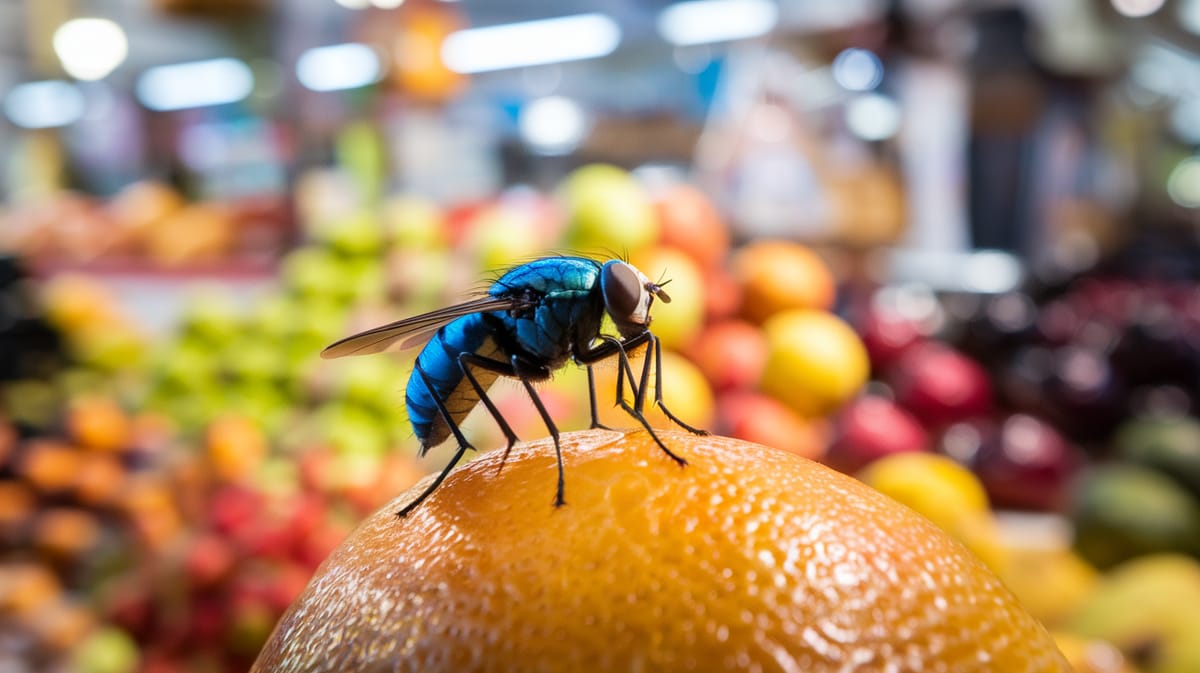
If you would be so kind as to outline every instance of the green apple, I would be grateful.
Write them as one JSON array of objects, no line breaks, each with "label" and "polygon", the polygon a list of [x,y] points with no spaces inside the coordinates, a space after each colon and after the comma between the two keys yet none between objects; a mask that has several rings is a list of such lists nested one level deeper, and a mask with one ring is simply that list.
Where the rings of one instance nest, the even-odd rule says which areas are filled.
[{"label": "green apple", "polygon": [[72,656],[73,664],[71,669],[80,673],[132,673],[138,669],[140,658],[138,645],[129,634],[120,628],[105,626],[95,630],[81,643],[77,645]]},{"label": "green apple", "polygon": [[200,288],[185,300],[185,306],[181,320],[184,335],[196,337],[210,344],[226,343],[234,338],[241,330],[245,320],[245,315],[230,292],[217,288]]},{"label": "green apple", "polygon": [[376,415],[360,405],[339,401],[326,404],[317,413],[317,421],[321,438],[340,454],[379,456],[385,452],[390,444],[387,430]]},{"label": "green apple", "polygon": [[341,266],[341,277],[336,286],[338,295],[342,300],[352,304],[371,301],[379,301],[383,299],[387,290],[385,271],[381,259],[377,257],[358,257],[343,260]]},{"label": "green apple", "polygon": [[1196,636],[1200,631],[1200,563],[1188,556],[1171,554],[1153,554],[1129,561],[1112,569],[1064,626],[1065,631],[1086,637],[1103,639],[1117,646],[1138,669],[1150,673],[1193,673],[1200,670],[1200,640]]},{"label": "green apple", "polygon": [[259,382],[269,382],[282,380],[286,376],[287,368],[286,352],[275,342],[263,339],[255,339],[245,338],[235,346],[226,350],[222,360],[223,369],[242,381]]},{"label": "green apple", "polygon": [[385,238],[383,225],[379,217],[373,212],[363,210],[351,215],[327,221],[320,226],[315,233],[316,239],[333,250],[345,255],[354,256],[365,256],[378,255],[382,249]]},{"label": "green apple", "polygon": [[394,248],[405,249],[447,249],[449,245],[447,223],[442,209],[433,201],[414,195],[400,195],[389,199],[383,206],[381,215],[384,230]]},{"label": "green apple", "polygon": [[285,286],[296,293],[308,296],[337,296],[343,279],[343,267],[336,255],[320,247],[310,245],[293,250],[285,256],[282,265],[282,275]]},{"label": "green apple", "polygon": [[404,315],[412,315],[437,308],[447,300],[447,280],[452,275],[455,262],[446,250],[410,248],[396,248],[387,255],[385,273],[388,292],[391,298],[406,305],[409,309]]},{"label": "green apple", "polygon": [[501,205],[484,208],[473,218],[467,234],[468,244],[475,259],[477,267],[486,271],[499,271],[534,258],[547,247],[548,242],[542,239],[543,229],[529,213]]},{"label": "green apple", "polygon": [[603,253],[616,254],[632,251],[656,241],[659,234],[659,226],[654,208],[645,190],[629,173],[617,167],[604,164],[591,164],[577,169],[568,176],[559,189],[560,198],[568,219],[567,244],[581,252],[591,254]]},{"label": "green apple", "polygon": [[344,361],[334,391],[335,395],[343,399],[366,405],[376,405],[382,400],[402,401],[404,388],[408,373],[407,369],[392,357],[379,356],[370,358],[349,358]]}]

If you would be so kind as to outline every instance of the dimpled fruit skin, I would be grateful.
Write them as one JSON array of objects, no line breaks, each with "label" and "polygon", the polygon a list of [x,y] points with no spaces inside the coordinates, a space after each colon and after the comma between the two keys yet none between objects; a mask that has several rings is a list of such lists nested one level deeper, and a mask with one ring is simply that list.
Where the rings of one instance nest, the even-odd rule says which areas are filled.
[{"label": "dimpled fruit skin", "polygon": [[662,438],[691,462],[681,470],[650,442],[646,434],[596,430],[563,434],[567,506],[554,509],[554,451],[549,439],[518,445],[498,476],[500,451],[494,451],[454,472],[436,492],[404,521],[393,516],[411,494],[401,496],[365,521],[327,561],[276,628],[253,671],[684,671],[741,670],[822,672],[1002,671],[1006,673],[1069,671],[1048,634],[977,559],[921,517],[850,478],[793,454],[730,439],[661,431]]}]

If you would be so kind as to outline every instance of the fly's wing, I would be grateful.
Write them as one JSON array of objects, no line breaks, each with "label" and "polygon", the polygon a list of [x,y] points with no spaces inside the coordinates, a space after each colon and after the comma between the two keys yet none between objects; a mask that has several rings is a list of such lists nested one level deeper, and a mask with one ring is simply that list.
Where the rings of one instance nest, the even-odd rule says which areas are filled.
[{"label": "fly's wing", "polygon": [[405,319],[377,327],[342,339],[325,348],[321,353],[323,360],[349,356],[379,353],[387,350],[402,339],[400,349],[412,347],[429,339],[441,327],[457,318],[474,313],[509,310],[517,308],[519,302],[513,299],[489,296]]}]

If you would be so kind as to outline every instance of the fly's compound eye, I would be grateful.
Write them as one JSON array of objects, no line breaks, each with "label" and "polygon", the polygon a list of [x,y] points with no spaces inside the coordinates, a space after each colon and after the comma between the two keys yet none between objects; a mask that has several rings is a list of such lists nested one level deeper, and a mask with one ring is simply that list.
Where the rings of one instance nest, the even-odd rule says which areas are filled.
[{"label": "fly's compound eye", "polygon": [[601,287],[607,311],[617,323],[632,322],[645,324],[646,313],[648,300],[641,275],[631,266],[622,262],[610,262],[603,267],[601,278]]}]

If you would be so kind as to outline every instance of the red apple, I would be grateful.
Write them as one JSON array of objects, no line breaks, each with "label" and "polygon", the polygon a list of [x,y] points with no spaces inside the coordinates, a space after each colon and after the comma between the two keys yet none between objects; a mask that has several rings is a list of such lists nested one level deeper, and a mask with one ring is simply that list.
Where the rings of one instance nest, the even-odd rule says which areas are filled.
[{"label": "red apple", "polygon": [[296,555],[297,560],[313,571],[339,546],[349,533],[349,528],[330,524],[316,530],[304,540],[303,547]]},{"label": "red apple", "polygon": [[1053,427],[1031,416],[1017,413],[1007,418],[996,433],[984,433],[971,465],[987,491],[992,502],[996,507],[1047,511],[1059,511],[1066,505],[1070,483],[1081,462],[1078,450],[1064,439]]},{"label": "red apple", "polygon": [[184,553],[183,569],[189,582],[196,588],[205,588],[214,586],[228,577],[236,564],[236,556],[230,543],[218,536],[211,534],[203,534],[190,541]]},{"label": "red apple", "polygon": [[767,342],[761,330],[748,322],[737,320],[728,320],[707,326],[690,345],[686,353],[708,379],[716,392],[751,389],[757,385],[767,359]]},{"label": "red apple", "polygon": [[917,419],[893,402],[877,395],[865,395],[851,402],[839,415],[835,424],[835,437],[826,462],[834,468],[849,474],[855,473],[878,458],[892,454],[927,450],[929,446],[929,437]]},{"label": "red apple", "polygon": [[286,610],[295,599],[306,587],[313,572],[308,568],[298,563],[284,563],[274,567],[268,579],[265,596],[271,608],[279,614]]},{"label": "red apple", "polygon": [[909,350],[923,341],[924,337],[916,322],[892,310],[873,306],[868,311],[857,327],[866,348],[874,371],[879,372],[884,371]]},{"label": "red apple", "polygon": [[742,290],[740,285],[729,270],[722,266],[718,266],[706,271],[704,279],[705,287],[704,293],[706,318],[711,321],[719,321],[735,317],[741,309],[742,297]]},{"label": "red apple", "polygon": [[254,558],[273,559],[284,559],[289,557],[297,543],[298,531],[289,527],[287,520],[266,514],[261,514],[258,518],[236,529],[232,534],[232,540],[240,553]]},{"label": "red apple", "polygon": [[721,434],[787,451],[814,460],[820,460],[825,453],[827,442],[827,427],[824,419],[807,419],[800,416],[783,403],[765,394],[748,391],[730,391],[718,398],[718,418],[715,432]]},{"label": "red apple", "polygon": [[243,486],[226,486],[213,493],[209,506],[209,515],[212,526],[219,534],[231,534],[257,520],[261,515],[264,504],[264,498],[262,494]]},{"label": "red apple", "polygon": [[929,427],[940,427],[975,416],[984,415],[992,408],[992,393],[987,373],[980,365],[963,354],[945,345],[929,342],[913,348],[901,357],[891,378],[899,403]]}]

